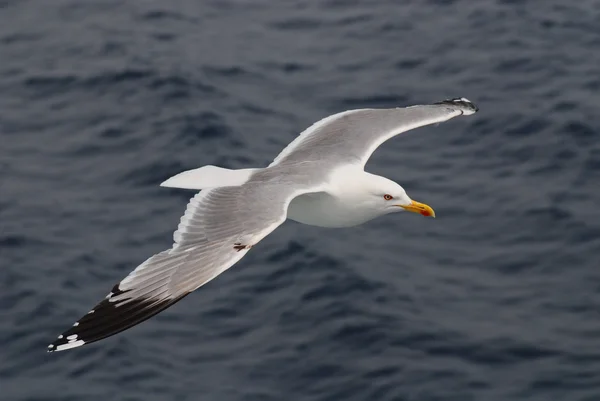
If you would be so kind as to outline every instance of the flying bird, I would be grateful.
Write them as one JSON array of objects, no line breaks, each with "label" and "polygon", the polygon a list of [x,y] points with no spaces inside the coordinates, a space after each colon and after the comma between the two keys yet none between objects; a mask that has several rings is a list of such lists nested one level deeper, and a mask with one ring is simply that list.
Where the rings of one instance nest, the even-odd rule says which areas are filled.
[{"label": "flying bird", "polygon": [[48,346],[48,352],[67,350],[106,338],[129,328],[166,309],[228,269],[241,259],[251,248],[288,219],[309,225],[334,228],[355,226],[386,214],[405,211],[436,217],[430,206],[411,199],[400,185],[388,179],[364,171],[364,166],[373,152],[385,141],[405,131],[477,112],[478,108],[466,98],[455,98],[432,104],[390,109],[355,109],[332,115],[317,122],[304,131],[283,150],[268,167],[233,170],[212,166],[206,166],[175,175],[160,185],[164,187],[200,190],[190,201],[174,235],[173,247],[149,258],[113,287],[105,298]]}]

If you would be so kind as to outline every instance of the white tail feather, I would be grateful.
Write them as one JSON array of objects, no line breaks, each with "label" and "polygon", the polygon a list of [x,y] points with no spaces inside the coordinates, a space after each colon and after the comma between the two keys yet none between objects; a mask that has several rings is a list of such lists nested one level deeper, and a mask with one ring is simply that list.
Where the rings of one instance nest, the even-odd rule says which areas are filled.
[{"label": "white tail feather", "polygon": [[199,190],[203,189],[230,186],[239,186],[245,183],[257,169],[242,169],[234,170],[218,167],[212,165],[208,165],[201,168],[185,171],[174,176],[161,183],[160,186],[164,187]]}]

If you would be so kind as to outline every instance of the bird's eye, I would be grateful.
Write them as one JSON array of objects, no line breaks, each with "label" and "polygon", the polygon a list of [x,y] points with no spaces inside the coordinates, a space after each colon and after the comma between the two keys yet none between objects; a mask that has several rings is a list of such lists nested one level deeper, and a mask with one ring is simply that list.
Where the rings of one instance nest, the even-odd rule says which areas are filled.
[{"label": "bird's eye", "polygon": [[384,197],[385,200],[388,201],[394,198],[390,195],[389,194],[385,194]]}]

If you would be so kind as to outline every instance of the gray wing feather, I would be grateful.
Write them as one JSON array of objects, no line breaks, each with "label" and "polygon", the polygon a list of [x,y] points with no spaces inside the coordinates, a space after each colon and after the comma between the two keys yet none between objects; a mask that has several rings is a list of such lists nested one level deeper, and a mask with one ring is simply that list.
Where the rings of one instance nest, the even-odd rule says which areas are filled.
[{"label": "gray wing feather", "polygon": [[[136,298],[138,293],[146,295],[155,293],[163,297],[177,297],[183,293],[193,291],[229,268],[245,255],[249,248],[257,243],[286,220],[288,203],[298,194],[310,191],[296,186],[275,185],[262,182],[261,177],[257,177],[257,181],[236,187],[224,187],[206,190],[199,193],[191,199],[174,235],[174,244],[172,248],[149,259],[119,283],[119,289],[126,292],[119,296],[124,299],[127,297]],[[248,246],[241,250],[238,246]]]},{"label": "gray wing feather", "polygon": [[330,116],[314,124],[303,132],[280,153],[270,166],[311,162],[327,163],[331,166],[355,162],[364,166],[375,149],[385,141],[396,135],[415,128],[448,120],[457,116],[473,114],[479,109],[465,98],[456,98],[430,105],[422,105],[403,108],[385,109],[363,109],[347,111]]}]

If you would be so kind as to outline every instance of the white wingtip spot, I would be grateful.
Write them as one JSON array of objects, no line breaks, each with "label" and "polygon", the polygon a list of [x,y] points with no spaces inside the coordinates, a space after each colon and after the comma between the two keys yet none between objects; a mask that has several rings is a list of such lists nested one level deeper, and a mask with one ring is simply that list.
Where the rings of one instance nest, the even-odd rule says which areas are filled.
[{"label": "white wingtip spot", "polygon": [[62,333],[61,335],[60,335],[56,338],[61,339],[63,338],[63,337]]},{"label": "white wingtip spot", "polygon": [[78,336],[77,334],[75,334],[68,336],[66,339],[69,341],[73,341],[77,340]]},{"label": "white wingtip spot", "polygon": [[56,346],[56,351],[61,351],[77,347],[84,345],[86,343],[82,340],[77,340],[79,341],[75,341],[60,345],[57,348]]}]

